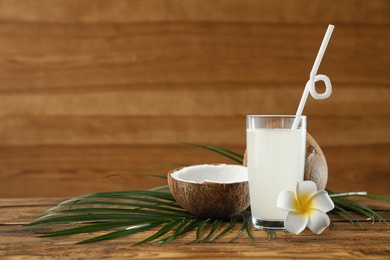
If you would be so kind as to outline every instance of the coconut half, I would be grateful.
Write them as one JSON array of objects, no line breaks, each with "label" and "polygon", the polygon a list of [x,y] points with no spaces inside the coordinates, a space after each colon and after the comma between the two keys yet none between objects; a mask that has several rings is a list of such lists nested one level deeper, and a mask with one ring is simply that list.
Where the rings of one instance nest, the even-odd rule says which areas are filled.
[{"label": "coconut half", "polygon": [[197,216],[204,218],[223,218],[239,214],[249,206],[248,172],[246,166],[237,165],[219,164],[215,165],[207,164],[179,168],[168,173],[168,183],[171,193],[179,205],[189,212]]}]

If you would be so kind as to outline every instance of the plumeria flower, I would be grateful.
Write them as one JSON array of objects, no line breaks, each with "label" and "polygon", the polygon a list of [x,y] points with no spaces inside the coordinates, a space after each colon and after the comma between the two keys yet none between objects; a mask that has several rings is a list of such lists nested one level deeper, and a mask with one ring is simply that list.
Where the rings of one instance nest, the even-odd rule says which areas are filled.
[{"label": "plumeria flower", "polygon": [[289,191],[284,191],[279,194],[277,201],[277,207],[282,209],[288,211],[284,221],[284,223],[286,230],[294,234],[299,234],[305,229],[306,225],[313,233],[318,234],[322,233],[330,224],[330,219],[326,213],[334,208],[334,204],[326,191],[324,190],[317,191],[317,188],[314,182],[310,181],[302,181],[297,183],[296,189],[296,193]]}]

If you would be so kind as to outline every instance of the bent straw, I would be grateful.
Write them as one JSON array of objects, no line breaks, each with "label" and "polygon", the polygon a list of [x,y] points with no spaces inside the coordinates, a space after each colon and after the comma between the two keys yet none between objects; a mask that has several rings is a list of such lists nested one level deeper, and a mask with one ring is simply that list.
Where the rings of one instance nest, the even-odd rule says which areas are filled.
[{"label": "bent straw", "polygon": [[[328,27],[321,45],[310,74],[310,78],[307,82],[302,96],[296,113],[296,117],[293,124],[292,129],[297,129],[299,121],[299,116],[301,116],[309,93],[309,91],[313,98],[318,99],[325,99],[329,97],[331,93],[332,89],[331,83],[329,78],[325,75],[316,75],[321,62],[329,41],[335,25],[330,24]],[[315,82],[320,81],[324,81],[326,88],[325,92],[321,94],[317,93],[315,87]]]}]

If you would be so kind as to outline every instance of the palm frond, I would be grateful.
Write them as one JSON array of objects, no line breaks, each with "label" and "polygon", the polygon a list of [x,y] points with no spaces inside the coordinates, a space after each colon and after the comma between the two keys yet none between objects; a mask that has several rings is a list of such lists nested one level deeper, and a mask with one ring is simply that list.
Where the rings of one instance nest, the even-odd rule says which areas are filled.
[{"label": "palm frond", "polygon": [[169,236],[156,242],[157,243],[159,244],[163,244],[168,243],[185,234],[191,231],[199,225],[199,218],[198,220],[194,219],[184,219],[182,222],[174,232]]},{"label": "palm frond", "polygon": [[336,214],[350,222],[354,227],[356,222],[362,229],[362,226],[358,219],[342,207],[338,205],[335,205],[335,207],[333,211],[332,212],[336,213]]},{"label": "palm frond", "polygon": [[220,238],[226,234],[234,227],[237,222],[238,217],[237,216],[233,216],[230,219],[230,221],[229,225],[218,234],[212,237],[207,241],[210,242],[211,242],[216,240]]},{"label": "palm frond", "polygon": [[162,185],[164,186],[160,186],[150,189],[148,190],[150,191],[156,191],[165,192],[169,192],[169,186],[167,185]]},{"label": "palm frond", "polygon": [[238,239],[238,237],[242,234],[244,230],[246,230],[248,235],[253,243],[255,240],[252,233],[251,234],[250,227],[250,214],[251,214],[249,210],[246,210],[241,213],[242,217],[242,222],[241,226],[239,230],[236,234],[230,241],[231,242],[233,242]]},{"label": "palm frond", "polygon": [[[70,224],[78,226],[55,231],[41,233],[45,236],[61,236],[108,231],[105,234],[81,241],[80,243],[92,243],[121,237],[158,228],[151,236],[135,244],[138,245],[149,243],[168,243],[191,231],[196,230],[195,238],[191,243],[205,243],[214,241],[222,237],[240,222],[241,226],[231,240],[232,243],[245,232],[251,240],[255,241],[251,230],[250,211],[246,210],[239,215],[226,219],[201,219],[187,212],[178,205],[169,192],[147,191],[121,191],[90,194],[67,200],[52,208],[25,226],[43,226],[63,224]],[[346,199],[350,196],[363,196],[377,200],[378,196],[368,196],[356,193],[336,193],[329,191],[335,206],[334,212],[354,224],[362,225],[353,214],[361,215],[374,221],[378,220],[387,223],[385,219],[372,209],[358,202]],[[276,231],[267,231],[268,239],[275,239]],[[379,196],[381,201],[385,201]]]},{"label": "palm frond", "polygon": [[101,222],[95,224],[83,225],[78,227],[60,230],[58,231],[53,231],[41,233],[43,237],[60,236],[73,235],[77,234],[90,233],[94,232],[110,230],[118,228],[125,227],[141,225],[145,223],[145,221],[134,220],[132,221],[125,221],[101,223]]},{"label": "palm frond", "polygon": [[104,178],[109,178],[123,176],[141,176],[148,177],[146,176],[161,178],[166,178],[166,176],[162,175],[155,174],[151,173],[150,174],[146,173],[123,173],[121,174],[113,174],[107,175],[102,178],[106,179]]},{"label": "palm frond", "polygon": [[221,219],[215,219],[212,224],[209,230],[209,232],[206,237],[199,241],[200,242],[209,242],[210,240],[210,238],[214,233],[220,226],[221,225],[223,220]]},{"label": "palm frond", "polygon": [[[241,214],[225,219],[202,219],[187,212],[176,202],[169,190],[168,185],[164,185],[146,191],[134,190],[94,193],[81,196],[66,200],[48,210],[23,227],[44,226],[53,226],[61,224],[69,224],[73,226],[60,230],[41,233],[44,237],[57,236],[62,236],[100,232],[104,231],[107,233],[78,242],[83,244],[104,241],[151,230],[156,230],[152,235],[134,244],[156,243],[161,244],[168,243],[186,234],[191,231],[195,231],[195,238],[189,243],[207,243],[217,240],[232,230],[235,226],[240,225],[230,242],[234,242],[245,232],[253,243],[255,239],[251,229],[251,216],[250,209],[244,210]],[[366,217],[373,221],[382,221],[389,224],[386,220],[375,211],[359,202],[347,198],[351,196],[369,198],[390,204],[390,198],[369,194],[365,192],[352,192],[338,193],[328,190],[330,196],[335,205],[333,212],[355,225],[362,226],[354,214]],[[213,146],[206,146],[188,143],[183,143],[222,155],[242,165],[243,156],[227,149]],[[269,240],[276,238],[276,231],[267,231],[267,236]],[[158,177],[167,177],[148,173],[147,176]],[[330,222],[333,230],[334,223]]]},{"label": "palm frond", "polygon": [[205,224],[209,222],[210,220],[210,218],[203,220],[199,225],[197,228],[196,232],[196,236],[194,240],[191,242],[189,243],[194,243],[198,242],[204,229]]},{"label": "palm frond", "polygon": [[266,233],[267,231],[267,236],[268,240],[272,240],[276,238],[276,232],[273,230],[267,230]]},{"label": "palm frond", "polygon": [[239,164],[242,164],[243,160],[243,156],[235,152],[224,148],[213,146],[206,146],[197,144],[182,142],[181,144],[189,145],[192,146],[204,149],[221,155],[230,159]]},{"label": "palm frond", "polygon": [[243,214],[243,222],[244,226],[243,226],[245,229],[252,242],[256,242],[255,241],[254,237],[251,231],[251,224],[250,226],[251,220],[250,222],[251,218],[251,213],[248,211],[244,211]]},{"label": "palm frond", "polygon": [[148,243],[161,237],[170,232],[174,229],[180,224],[181,220],[177,220],[166,224],[161,229],[151,236],[135,244],[135,245],[139,245],[143,244]]},{"label": "palm frond", "polygon": [[358,220],[352,213],[362,216],[366,216],[365,217],[373,222],[378,221],[382,221],[387,224],[389,224],[383,217],[374,210],[368,207],[357,201],[353,200],[345,199],[348,197],[362,197],[376,200],[381,201],[385,203],[390,203],[390,198],[385,198],[387,197],[377,195],[367,194],[367,192],[352,192],[336,193],[330,190],[327,190],[332,200],[336,207],[331,211],[350,222],[353,225],[357,224],[358,226],[362,227],[361,223]]},{"label": "palm frond", "polygon": [[77,244],[83,244],[97,242],[112,239],[119,238],[125,236],[142,232],[155,228],[162,224],[164,222],[157,222],[155,223],[149,223],[141,224],[136,226],[132,226],[128,228],[116,231],[89,239],[78,242]]}]

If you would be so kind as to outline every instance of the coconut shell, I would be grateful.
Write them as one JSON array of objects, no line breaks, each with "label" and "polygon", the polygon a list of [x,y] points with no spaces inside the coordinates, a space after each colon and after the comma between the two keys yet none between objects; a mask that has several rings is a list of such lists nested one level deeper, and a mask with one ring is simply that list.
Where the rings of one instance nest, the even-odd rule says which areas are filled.
[{"label": "coconut shell", "polygon": [[[326,186],[328,178],[328,169],[326,159],[322,150],[319,145],[311,135],[308,132],[306,135],[306,147],[304,180],[309,180],[313,181],[316,185],[318,190],[323,190]],[[243,165],[246,166],[247,164],[247,155],[245,150],[243,161]]]},{"label": "coconut shell", "polygon": [[249,198],[249,190],[248,181],[231,183],[217,183],[211,182],[195,183],[179,180],[172,177],[170,174],[180,169],[178,169],[168,172],[168,185],[171,193],[179,205],[181,205],[184,209],[193,214],[202,218],[223,218],[236,215],[248,208],[250,203]]},{"label": "coconut shell", "polygon": [[304,179],[313,181],[316,185],[318,190],[325,190],[328,178],[328,171],[327,162],[323,152],[319,145],[311,135],[307,132],[306,139],[306,155],[305,168]]}]

